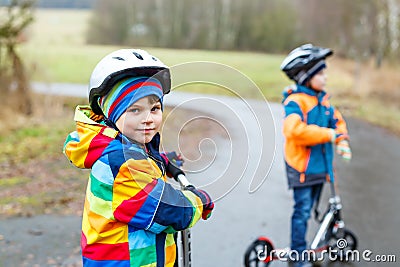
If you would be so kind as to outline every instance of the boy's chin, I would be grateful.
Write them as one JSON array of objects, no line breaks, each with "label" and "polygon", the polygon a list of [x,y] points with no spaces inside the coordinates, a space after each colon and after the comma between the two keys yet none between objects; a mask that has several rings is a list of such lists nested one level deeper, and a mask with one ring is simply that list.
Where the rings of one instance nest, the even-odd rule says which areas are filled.
[{"label": "boy's chin", "polygon": [[142,139],[143,140],[143,144],[145,144],[151,142],[155,135],[155,134],[151,135],[145,135],[147,136]]}]

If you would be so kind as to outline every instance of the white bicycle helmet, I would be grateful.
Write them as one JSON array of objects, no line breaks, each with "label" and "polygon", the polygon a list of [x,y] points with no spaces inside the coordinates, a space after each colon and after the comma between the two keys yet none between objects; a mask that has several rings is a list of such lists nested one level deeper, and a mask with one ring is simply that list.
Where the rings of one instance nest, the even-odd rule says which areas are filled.
[{"label": "white bicycle helmet", "polygon": [[140,76],[151,77],[158,79],[163,87],[163,94],[169,93],[171,85],[170,72],[168,67],[158,59],[147,52],[139,49],[120,49],[105,56],[95,67],[91,75],[89,85],[89,102],[92,109],[96,114],[103,115],[102,111],[98,104],[98,99],[108,93],[116,82],[123,78]]},{"label": "white bicycle helmet", "polygon": [[283,61],[280,68],[289,78],[289,79],[293,80],[299,84],[304,84],[311,75],[314,69],[318,68],[318,64],[324,64],[324,59],[329,56],[333,54],[332,50],[328,48],[318,47],[311,44],[305,44],[291,51],[287,57]]}]

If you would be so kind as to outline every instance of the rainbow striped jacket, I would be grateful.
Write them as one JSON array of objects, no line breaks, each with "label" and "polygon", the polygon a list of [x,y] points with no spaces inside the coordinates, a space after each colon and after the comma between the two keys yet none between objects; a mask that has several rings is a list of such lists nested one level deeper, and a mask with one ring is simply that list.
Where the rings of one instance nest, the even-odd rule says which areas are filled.
[{"label": "rainbow striped jacket", "polygon": [[[201,200],[190,191],[183,191],[175,189],[167,182],[162,160],[158,153],[150,156],[147,149],[131,142],[113,129],[102,124],[102,117],[94,114],[87,106],[78,106],[75,113],[76,130],[69,135],[65,142],[63,152],[76,167],[91,169],[86,192],[82,223],[82,236],[81,241],[83,266],[88,267],[125,266],[129,267],[150,266],[173,266],[176,256],[176,248],[173,236],[174,232],[191,227],[201,218],[202,208]],[[159,134],[151,142],[158,151]]]}]

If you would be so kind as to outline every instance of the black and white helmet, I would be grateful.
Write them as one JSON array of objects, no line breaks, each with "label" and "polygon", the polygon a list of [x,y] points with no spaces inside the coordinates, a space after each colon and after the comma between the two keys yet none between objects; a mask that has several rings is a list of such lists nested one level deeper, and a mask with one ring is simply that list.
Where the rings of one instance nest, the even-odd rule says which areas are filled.
[{"label": "black and white helmet", "polygon": [[170,72],[168,67],[158,59],[147,52],[139,49],[120,49],[105,56],[95,67],[91,75],[89,85],[89,102],[92,109],[95,113],[100,115],[103,114],[101,109],[98,104],[98,99],[108,93],[116,82],[123,78],[140,76],[151,77],[158,79],[162,86],[164,95],[165,94],[169,93],[171,85]]},{"label": "black and white helmet", "polygon": [[290,79],[301,85],[303,85],[315,74],[325,66],[325,58],[333,54],[332,50],[328,48],[318,47],[311,44],[305,44],[292,50],[289,54],[283,61],[280,68]]}]

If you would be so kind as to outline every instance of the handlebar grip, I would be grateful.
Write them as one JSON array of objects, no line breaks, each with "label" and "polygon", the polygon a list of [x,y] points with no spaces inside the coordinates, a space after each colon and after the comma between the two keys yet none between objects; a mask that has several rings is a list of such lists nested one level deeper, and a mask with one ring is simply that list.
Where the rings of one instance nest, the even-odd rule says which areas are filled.
[{"label": "handlebar grip", "polygon": [[181,169],[170,162],[167,167],[167,171],[173,176],[174,180],[175,180],[180,184],[182,188],[193,187],[194,189],[194,186],[190,183],[186,177],[184,172]]},{"label": "handlebar grip", "polygon": [[180,174],[174,179],[179,182],[182,188],[194,187],[188,180],[184,174]]},{"label": "handlebar grip", "polygon": [[170,163],[167,167],[167,171],[174,177],[174,179],[178,181],[177,179],[178,175],[181,175],[179,174],[185,175],[185,174],[181,169],[174,165],[175,164]]}]

